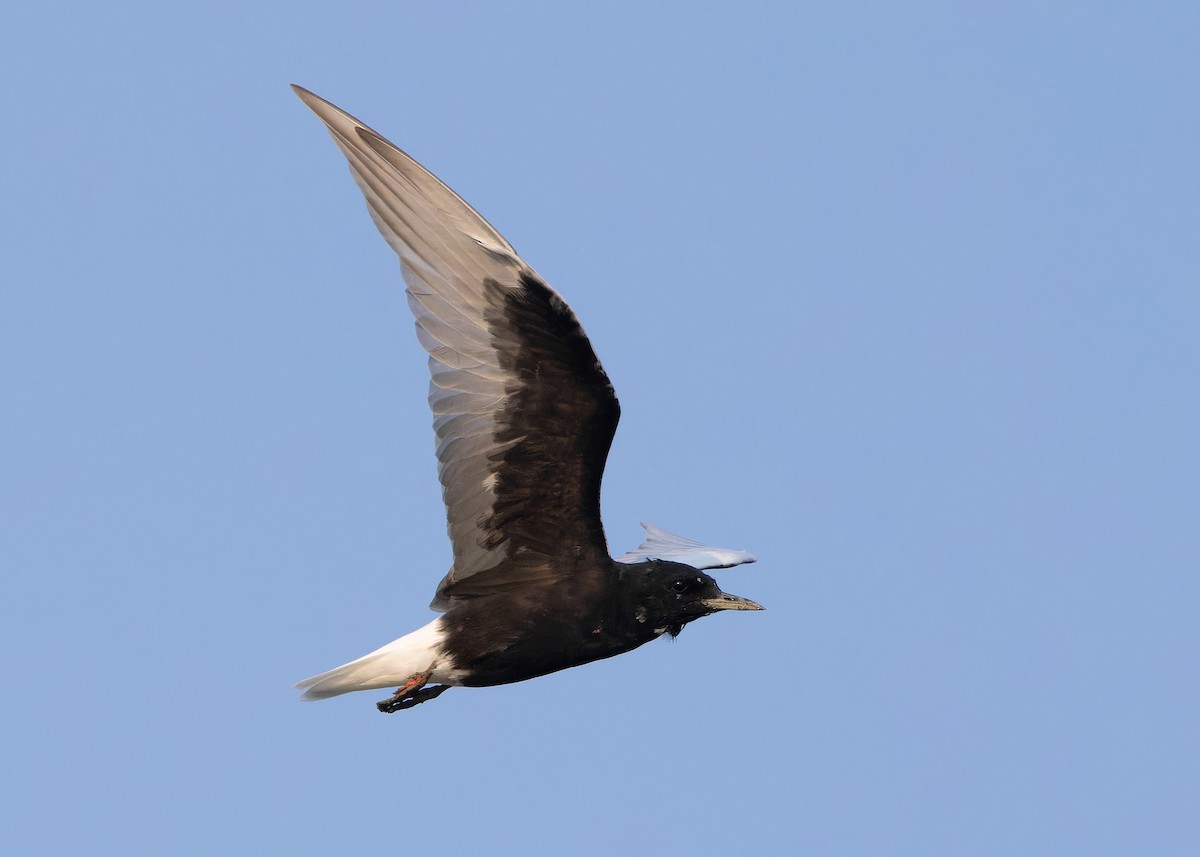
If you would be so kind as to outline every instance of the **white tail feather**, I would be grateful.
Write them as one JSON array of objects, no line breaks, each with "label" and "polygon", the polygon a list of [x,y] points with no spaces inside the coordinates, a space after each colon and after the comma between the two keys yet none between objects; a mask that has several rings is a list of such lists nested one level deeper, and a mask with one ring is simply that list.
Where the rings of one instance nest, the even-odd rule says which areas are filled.
[{"label": "white tail feather", "polygon": [[323,699],[354,691],[395,687],[403,684],[412,676],[423,673],[430,673],[430,682],[441,684],[456,684],[456,672],[448,661],[443,647],[444,631],[441,625],[442,617],[438,617],[427,625],[351,662],[297,683],[295,688],[306,690],[301,699],[308,700]]}]

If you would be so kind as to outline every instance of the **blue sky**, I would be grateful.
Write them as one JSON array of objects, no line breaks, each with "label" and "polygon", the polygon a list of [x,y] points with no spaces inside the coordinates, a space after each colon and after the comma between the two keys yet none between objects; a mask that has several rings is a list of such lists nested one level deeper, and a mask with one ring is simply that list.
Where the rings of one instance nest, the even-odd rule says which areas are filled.
[{"label": "blue sky", "polygon": [[[518,3],[158,4],[18,4],[0,34],[6,132],[0,140],[0,536],[5,838],[12,854],[349,854],[391,849],[463,853],[936,855],[1191,854],[1200,835],[1200,696],[1195,673],[1200,641],[1200,108],[1200,14],[1193,3]],[[450,692],[432,704],[385,718],[369,693],[301,705],[289,685],[426,623],[432,589],[450,562],[424,396],[427,381],[394,257],[375,231],[338,151],[286,85],[294,81],[330,98],[411,152],[477,207],[574,306],[615,384],[625,410],[605,479],[604,514],[615,553],[638,544],[638,520],[759,555],[759,563],[720,573],[726,588],[765,604],[766,613],[718,615],[629,655],[515,686]]]}]

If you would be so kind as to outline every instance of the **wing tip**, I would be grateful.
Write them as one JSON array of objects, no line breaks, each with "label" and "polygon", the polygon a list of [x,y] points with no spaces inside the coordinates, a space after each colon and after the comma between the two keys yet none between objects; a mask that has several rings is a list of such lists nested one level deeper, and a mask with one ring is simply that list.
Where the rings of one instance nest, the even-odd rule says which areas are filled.
[{"label": "wing tip", "polygon": [[332,106],[327,101],[306,88],[298,84],[292,83],[290,87],[296,96],[309,107],[315,110],[315,105],[325,105]]}]

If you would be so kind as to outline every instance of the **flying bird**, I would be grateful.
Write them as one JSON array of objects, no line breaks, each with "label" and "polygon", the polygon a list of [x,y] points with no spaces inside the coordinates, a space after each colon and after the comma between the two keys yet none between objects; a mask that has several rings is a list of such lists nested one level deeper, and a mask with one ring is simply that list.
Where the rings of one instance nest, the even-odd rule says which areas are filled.
[{"label": "flying bird", "polygon": [[376,707],[388,714],[433,699],[452,686],[490,686],[520,681],[630,651],[662,635],[677,636],[688,622],[721,610],[762,610],[755,602],[722,592],[705,570],[755,561],[747,552],[710,547],[645,524],[646,538],[641,547],[614,560],[609,553],[600,515],[601,477],[620,414],[615,391],[572,309],[471,206],[408,155],[350,115],[303,88],[292,88],[323,122],[346,158],[378,229],[399,257],[420,344],[428,351],[438,471],[447,513],[454,564],[438,585],[431,607],[441,613],[430,623],[354,661],[298,683],[305,699],[321,699],[359,690],[397,688]]}]

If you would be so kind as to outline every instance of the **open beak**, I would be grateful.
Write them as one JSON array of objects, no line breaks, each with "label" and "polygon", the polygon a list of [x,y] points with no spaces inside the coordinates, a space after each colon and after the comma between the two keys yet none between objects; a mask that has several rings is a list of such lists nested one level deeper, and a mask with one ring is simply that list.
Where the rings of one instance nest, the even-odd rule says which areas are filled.
[{"label": "open beak", "polygon": [[713,611],[726,610],[763,610],[764,608],[755,602],[748,599],[721,592],[718,597],[702,599],[701,603]]}]

